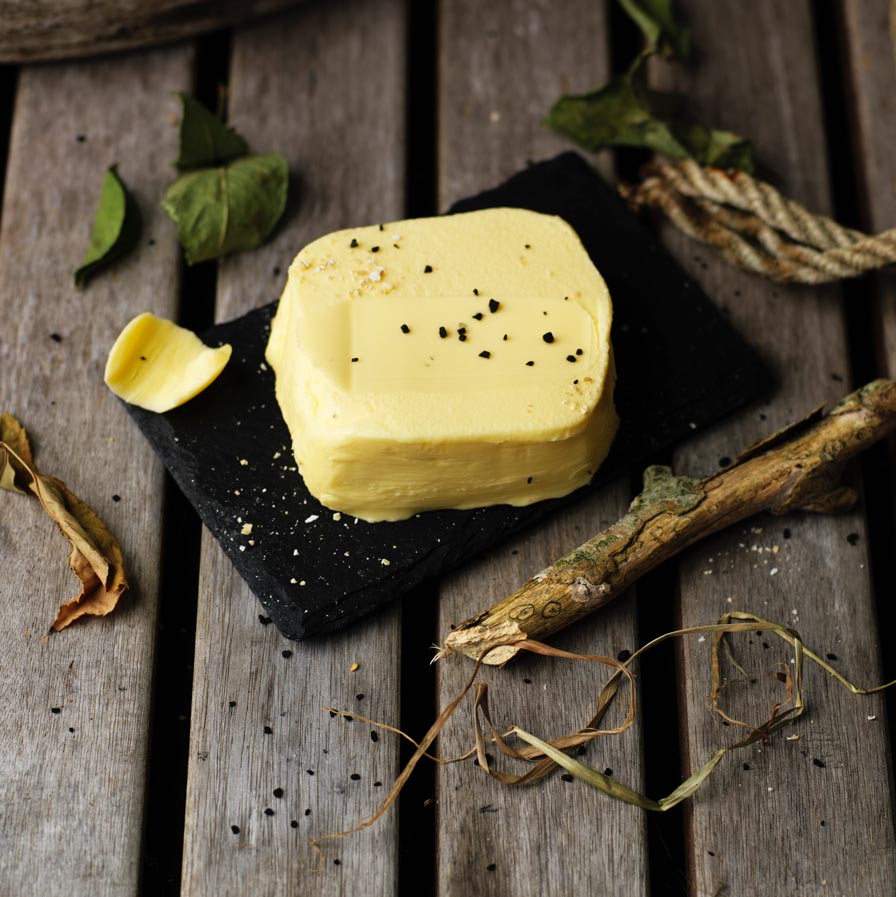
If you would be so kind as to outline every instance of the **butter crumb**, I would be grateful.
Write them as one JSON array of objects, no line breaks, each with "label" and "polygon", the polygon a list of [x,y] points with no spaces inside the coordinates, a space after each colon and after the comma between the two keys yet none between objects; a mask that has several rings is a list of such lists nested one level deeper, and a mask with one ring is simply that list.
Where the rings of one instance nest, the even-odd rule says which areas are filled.
[{"label": "butter crumb", "polygon": [[332,519],[337,522],[341,520],[343,515],[339,512],[334,512],[332,516]]},{"label": "butter crumb", "polygon": [[356,661],[351,664],[350,668],[350,672],[356,672],[360,667],[360,663]]},{"label": "butter crumb", "polygon": [[241,466],[247,466],[249,462],[248,461],[247,459],[240,459],[239,462]]},{"label": "butter crumb", "polygon": [[248,535],[252,533],[253,528],[253,524],[249,523],[244,523],[241,529],[241,535]]},{"label": "butter crumb", "polygon": [[386,558],[382,558],[380,562],[383,566],[388,566],[391,564],[390,560]]},{"label": "butter crumb", "polygon": [[290,581],[291,584],[296,584],[297,582],[298,581],[294,578],[291,578]]}]

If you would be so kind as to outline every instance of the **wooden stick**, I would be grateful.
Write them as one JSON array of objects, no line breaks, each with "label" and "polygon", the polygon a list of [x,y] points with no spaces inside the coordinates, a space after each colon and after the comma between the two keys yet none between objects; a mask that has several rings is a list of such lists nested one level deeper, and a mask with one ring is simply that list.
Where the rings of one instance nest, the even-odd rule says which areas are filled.
[{"label": "wooden stick", "polygon": [[503,665],[518,653],[514,643],[527,639],[542,640],[603,606],[654,567],[702,538],[765,510],[779,515],[794,511],[829,513],[847,510],[856,503],[855,491],[838,483],[843,466],[850,458],[896,429],[896,382],[877,379],[846,397],[826,414],[820,408],[800,421],[747,449],[729,468],[702,479],[674,476],[668,467],[652,466],[645,471],[643,489],[622,519],[527,581],[519,590],[478,615],[460,624],[448,635],[438,658],[461,652],[477,660],[490,649],[485,664]]},{"label": "wooden stick", "polygon": [[211,31],[247,23],[257,18],[297,5],[302,0],[217,0],[213,4],[203,0],[143,0],[139,4],[129,0],[92,0],[88,3],[69,0],[32,0],[26,2],[0,2],[0,63],[23,63],[96,55],[180,40]]}]

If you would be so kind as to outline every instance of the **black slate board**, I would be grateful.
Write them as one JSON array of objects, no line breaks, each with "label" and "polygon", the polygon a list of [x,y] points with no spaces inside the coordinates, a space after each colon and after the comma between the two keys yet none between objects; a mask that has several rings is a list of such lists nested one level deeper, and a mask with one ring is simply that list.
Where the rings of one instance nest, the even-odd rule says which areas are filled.
[{"label": "black slate board", "polygon": [[[285,636],[296,639],[340,628],[430,577],[438,575],[670,445],[771,387],[771,377],[755,353],[617,197],[615,193],[578,154],[568,153],[527,168],[497,188],[455,204],[452,213],[505,205],[560,215],[572,225],[607,282],[614,304],[613,338],[618,374],[616,401],[622,424],[610,455],[591,485],[568,497],[521,508],[500,506],[469,511],[431,511],[402,522],[369,524],[346,517],[337,520],[308,493],[294,466],[288,433],[275,399],[273,375],[262,362],[275,303],[203,333],[206,343],[230,342],[234,349],[231,362],[214,385],[186,405],[160,416],[128,405],[128,409],[185,494]],[[241,534],[242,523],[252,523],[251,535]]]}]

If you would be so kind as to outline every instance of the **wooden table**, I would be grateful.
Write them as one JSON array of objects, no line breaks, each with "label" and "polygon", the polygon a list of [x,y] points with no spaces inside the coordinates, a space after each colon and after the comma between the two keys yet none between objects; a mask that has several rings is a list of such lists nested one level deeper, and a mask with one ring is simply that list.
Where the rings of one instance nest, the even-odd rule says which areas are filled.
[{"label": "wooden table", "polygon": [[[43,639],[57,604],[74,591],[62,541],[33,501],[6,494],[0,498],[0,895],[165,895],[495,894],[892,895],[896,881],[886,698],[854,698],[817,669],[807,673],[808,712],[791,733],[727,758],[691,803],[658,818],[556,776],[527,790],[503,789],[469,761],[420,769],[395,810],[367,832],[327,845],[321,862],[307,839],[352,825],[373,811],[407,755],[393,735],[321,711],[329,703],[421,734],[469,672],[460,658],[429,667],[430,645],[462,619],[619,516],[636,488],[637,470],[573,512],[557,517],[340,636],[292,645],[259,621],[260,606],[178,493],[101,377],[106,354],[119,328],[147,308],[199,328],[275,299],[290,259],[308,239],[341,226],[431,213],[567,146],[542,125],[542,116],[559,93],[586,90],[624,67],[639,45],[634,29],[608,1],[342,0],[314,3],[248,28],[173,47],[106,59],[0,70],[0,147],[8,146],[0,236],[0,404],[30,428],[42,470],[58,475],[97,509],[123,543],[134,589],[116,614]],[[787,194],[874,231],[896,224],[896,71],[885,0],[735,4],[686,0],[699,62],[690,68],[654,66],[654,83],[682,88],[703,120],[747,134]],[[556,641],[567,648],[614,655],[674,626],[710,622],[733,607],[795,624],[806,640],[862,685],[895,675],[896,659],[880,633],[892,629],[895,576],[891,456],[881,448],[852,476],[866,496],[858,511],[838,518],[760,518],[691,550],[596,618]],[[665,227],[662,240],[778,371],[777,393],[678,447],[670,461],[682,472],[708,472],[747,443],[875,375],[896,375],[896,292],[892,275],[825,289],[787,289],[737,272]],[[229,118],[257,149],[284,152],[294,177],[293,208],[273,240],[257,251],[187,271],[159,202],[176,153],[176,90],[194,91],[211,104],[218,81],[230,84]],[[632,733],[591,746],[586,761],[658,797],[733,736],[706,709],[709,646],[694,637],[645,661],[639,673],[642,715]],[[581,725],[602,674],[556,661],[526,660],[487,675],[504,722],[555,734]],[[116,160],[146,215],[142,248],[81,293],[72,286],[104,169]],[[775,662],[788,660],[786,649],[758,638],[740,648],[761,682],[734,695],[758,721],[767,710]],[[444,756],[464,751],[471,737],[466,714],[440,740]],[[604,174],[635,175],[639,153],[596,158]]]}]

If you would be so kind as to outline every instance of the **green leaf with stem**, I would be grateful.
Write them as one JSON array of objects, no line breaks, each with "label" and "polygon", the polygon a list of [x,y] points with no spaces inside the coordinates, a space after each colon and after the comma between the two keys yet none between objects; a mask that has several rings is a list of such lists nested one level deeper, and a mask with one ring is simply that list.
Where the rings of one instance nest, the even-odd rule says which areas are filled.
[{"label": "green leaf with stem", "polygon": [[95,273],[133,248],[139,238],[141,227],[141,217],[137,206],[118,174],[116,165],[112,165],[105,174],[88,248],[81,265],[74,272],[75,285],[82,288]]},{"label": "green leaf with stem", "polygon": [[267,238],[285,209],[288,187],[288,165],[282,154],[273,153],[240,158],[227,165],[188,172],[182,175],[169,186],[163,198],[162,207],[178,227],[178,236],[190,264],[256,248]]}]

